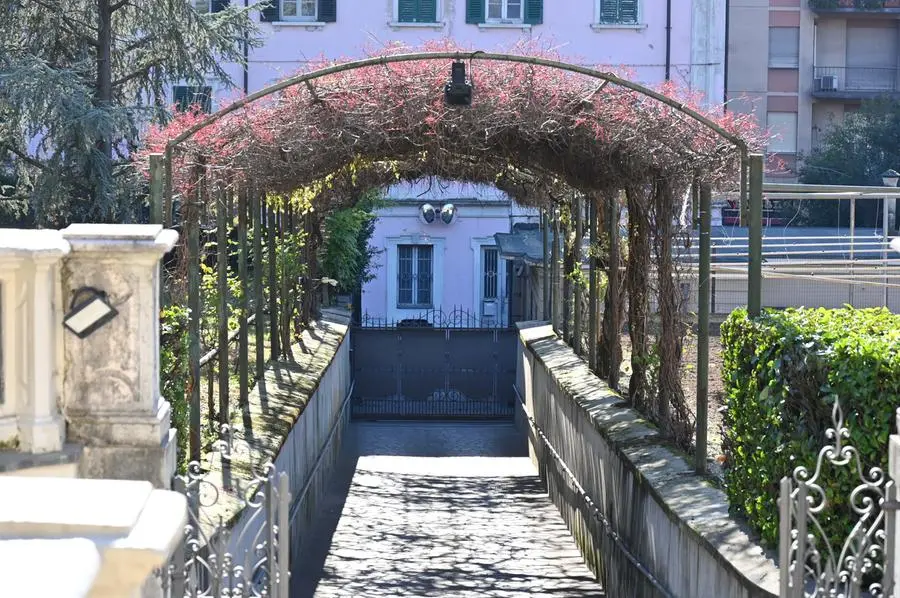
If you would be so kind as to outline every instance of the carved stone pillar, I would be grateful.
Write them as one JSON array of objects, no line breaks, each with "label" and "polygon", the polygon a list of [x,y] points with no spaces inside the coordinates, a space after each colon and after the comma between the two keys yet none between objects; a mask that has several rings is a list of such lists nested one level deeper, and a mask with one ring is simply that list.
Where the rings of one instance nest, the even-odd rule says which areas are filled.
[{"label": "carved stone pillar", "polygon": [[114,225],[74,224],[61,232],[72,248],[62,271],[63,317],[79,290],[89,288],[105,294],[107,301],[119,314],[84,339],[66,329],[61,332],[64,358],[63,406],[68,425],[68,440],[84,445],[79,471],[80,477],[93,478],[148,480],[158,487],[168,488],[175,468],[175,430],[170,428],[170,404],[160,396],[159,373],[159,260],[177,241],[177,233],[157,225]]}]

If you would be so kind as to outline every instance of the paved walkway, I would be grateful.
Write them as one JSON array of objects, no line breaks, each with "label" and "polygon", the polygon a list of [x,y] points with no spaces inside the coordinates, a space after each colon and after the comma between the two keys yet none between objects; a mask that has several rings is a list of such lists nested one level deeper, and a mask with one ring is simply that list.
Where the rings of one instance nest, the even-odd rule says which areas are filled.
[{"label": "paved walkway", "polygon": [[292,575],[292,597],[411,597],[415,596],[482,597],[555,596],[587,597],[604,595],[583,561],[557,510],[548,499],[525,452],[524,442],[510,425],[433,423],[352,423],[347,453],[323,507],[323,516],[312,533],[316,540],[293,561],[298,564]]}]

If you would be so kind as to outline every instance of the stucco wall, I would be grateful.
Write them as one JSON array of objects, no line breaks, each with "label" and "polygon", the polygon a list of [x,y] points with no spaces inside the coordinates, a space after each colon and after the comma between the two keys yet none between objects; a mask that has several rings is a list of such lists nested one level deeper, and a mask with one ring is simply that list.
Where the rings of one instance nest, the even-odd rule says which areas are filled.
[{"label": "stucco wall", "polygon": [[[665,596],[627,557],[630,553],[670,595],[687,598],[774,597],[778,592],[778,567],[749,536],[741,524],[729,516],[724,493],[695,474],[687,458],[661,442],[660,433],[586,368],[585,364],[542,323],[521,324],[516,382],[526,409],[577,481],[576,485],[531,428],[531,455],[547,483],[549,491],[589,564],[603,581],[609,596]],[[591,502],[583,499],[581,488]]]},{"label": "stucco wall", "polygon": [[[461,0],[438,0],[439,27],[390,25],[395,19],[395,0],[337,0],[337,22],[318,27],[306,27],[299,23],[285,24],[259,23],[265,42],[262,47],[249,50],[249,91],[255,91],[321,57],[331,59],[358,58],[368,50],[376,50],[395,41],[419,47],[425,42],[453,38],[460,46],[488,50],[509,49],[522,40],[535,40],[542,46],[555,49],[574,63],[624,66],[640,82],[657,83],[664,81],[666,14],[662,0],[642,0],[641,26],[593,26],[597,21],[597,0],[544,1],[543,24],[527,27],[500,28],[465,23],[465,2]],[[722,75],[724,20],[718,11],[709,9],[710,0],[695,0],[703,6],[702,19],[692,18],[691,1],[673,0],[671,49],[672,79],[688,85],[693,77],[697,83],[711,82],[704,92],[721,102],[723,82]],[[229,68],[239,86],[243,80],[240,67],[234,65]],[[228,93],[220,89],[215,94],[214,102]],[[711,31],[717,41],[707,42]],[[698,78],[697,70],[709,71]],[[712,26],[705,23],[706,18],[713,20]]]}]

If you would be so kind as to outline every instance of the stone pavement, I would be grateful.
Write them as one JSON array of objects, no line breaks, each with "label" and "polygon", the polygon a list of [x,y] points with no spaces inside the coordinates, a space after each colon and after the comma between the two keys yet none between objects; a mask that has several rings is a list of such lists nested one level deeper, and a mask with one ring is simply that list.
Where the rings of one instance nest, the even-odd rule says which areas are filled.
[{"label": "stone pavement", "polygon": [[295,598],[435,596],[462,597],[573,596],[605,596],[584,563],[557,510],[548,499],[526,454],[524,440],[507,424],[398,423],[352,423],[344,459],[322,508],[322,515],[303,553],[295,556],[291,596]]}]

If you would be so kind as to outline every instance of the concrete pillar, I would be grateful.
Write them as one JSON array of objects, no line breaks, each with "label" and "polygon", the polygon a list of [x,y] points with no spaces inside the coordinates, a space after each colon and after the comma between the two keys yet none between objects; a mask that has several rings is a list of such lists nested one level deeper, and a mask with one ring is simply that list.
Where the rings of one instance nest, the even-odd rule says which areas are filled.
[{"label": "concrete pillar", "polygon": [[[62,271],[63,310],[59,313],[64,365],[63,384],[63,408],[68,424],[68,439],[84,446],[78,475],[87,478],[147,480],[157,487],[168,488],[175,468],[175,430],[170,428],[170,404],[160,396],[159,374],[159,260],[177,241],[177,233],[157,225],[117,225],[75,224],[63,230],[62,234],[72,247]],[[107,301],[119,312],[116,317],[84,339],[62,328],[62,319],[76,291],[88,286],[106,293]]]},{"label": "concrete pillar", "polygon": [[0,233],[0,361],[0,444],[7,449],[13,448],[25,453],[45,453],[59,451],[63,444],[65,424],[58,407],[58,355],[56,351],[58,330],[54,325],[57,297],[56,276],[59,261],[70,249],[58,231],[2,229]]}]

